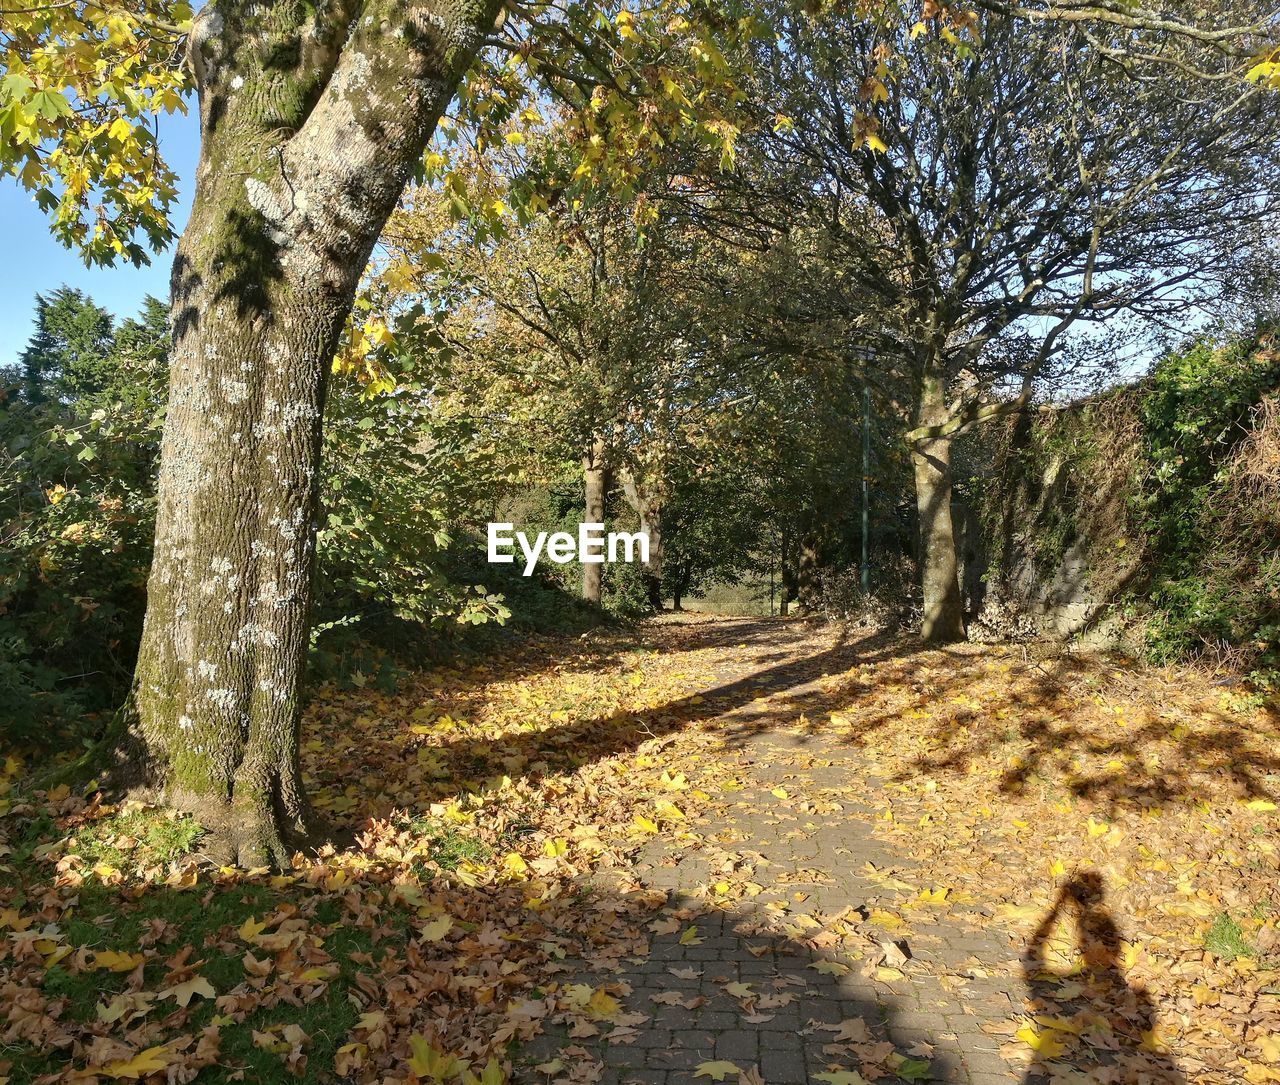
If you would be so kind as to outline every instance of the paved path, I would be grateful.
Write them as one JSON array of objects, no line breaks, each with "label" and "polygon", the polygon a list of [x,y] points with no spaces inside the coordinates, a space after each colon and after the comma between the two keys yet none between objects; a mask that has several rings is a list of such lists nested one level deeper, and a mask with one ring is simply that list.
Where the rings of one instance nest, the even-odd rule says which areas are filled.
[{"label": "paved path", "polygon": [[[553,1030],[520,1053],[525,1066],[552,1058],[564,1047],[600,1058],[606,1085],[693,1085],[696,1068],[713,1059],[732,1063],[770,1085],[799,1085],[839,1071],[858,1071],[866,1077],[996,1085],[1019,1080],[997,1050],[1010,1033],[1024,996],[1008,934],[960,906],[937,909],[905,905],[928,876],[872,836],[877,787],[848,745],[792,735],[774,721],[795,717],[778,703],[799,704],[840,661],[829,657],[815,670],[802,650],[762,655],[768,669],[728,661],[724,688],[763,672],[779,691],[776,702],[723,694],[725,711],[715,722],[723,736],[725,764],[744,784],[728,814],[692,824],[695,841],[684,846],[656,837],[631,873],[641,885],[668,892],[668,899],[646,952],[617,961],[615,971],[596,968],[578,978],[618,991],[634,1022],[611,1042],[602,1036],[573,1039]],[[729,876],[761,887],[755,895],[717,906],[716,882]],[[862,776],[862,802],[850,801],[850,784]],[[548,1081],[529,1069],[521,1080]],[[855,1079],[836,1077],[832,1085],[855,1085]]]}]

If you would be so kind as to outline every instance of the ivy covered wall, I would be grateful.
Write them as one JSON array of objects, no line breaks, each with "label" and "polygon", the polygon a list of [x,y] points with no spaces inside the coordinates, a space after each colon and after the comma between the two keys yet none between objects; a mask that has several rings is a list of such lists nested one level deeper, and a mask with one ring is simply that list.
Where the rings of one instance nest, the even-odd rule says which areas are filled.
[{"label": "ivy covered wall", "polygon": [[1040,409],[968,438],[975,469],[969,488],[977,519],[970,583],[979,622],[1004,633],[1046,632],[1123,639],[1157,662],[1213,656],[1252,671],[1263,683],[1274,683],[1280,671],[1280,354],[1274,333],[1222,344],[1201,341],[1163,359],[1147,379],[1065,407]]}]

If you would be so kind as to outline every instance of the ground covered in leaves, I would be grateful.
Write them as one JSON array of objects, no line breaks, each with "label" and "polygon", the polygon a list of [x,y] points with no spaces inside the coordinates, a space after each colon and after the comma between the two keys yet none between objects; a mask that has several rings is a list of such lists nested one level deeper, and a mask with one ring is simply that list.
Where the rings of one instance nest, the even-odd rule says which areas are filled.
[{"label": "ground covered in leaves", "polygon": [[412,677],[394,694],[321,692],[306,721],[303,761],[315,804],[342,840],[284,874],[215,870],[201,859],[199,826],[65,791],[24,796],[22,757],[7,758],[0,821],[0,1084],[37,1081],[681,1082],[859,1085],[861,1081],[1280,1082],[1280,718],[1211,676],[1023,647],[963,646],[942,651],[802,621],[688,618],[572,639],[538,638],[500,657],[463,661]]}]

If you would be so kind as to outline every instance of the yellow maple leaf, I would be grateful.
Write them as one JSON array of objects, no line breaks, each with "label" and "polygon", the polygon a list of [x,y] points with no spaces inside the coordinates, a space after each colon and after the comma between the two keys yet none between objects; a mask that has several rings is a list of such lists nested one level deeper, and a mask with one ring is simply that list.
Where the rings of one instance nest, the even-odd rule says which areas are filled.
[{"label": "yellow maple leaf", "polygon": [[186,981],[161,992],[160,998],[172,998],[182,1007],[187,1007],[196,995],[208,998],[216,998],[216,991],[207,979],[198,975]]},{"label": "yellow maple leaf", "polygon": [[700,1063],[695,1070],[693,1077],[708,1077],[717,1082],[725,1080],[732,1075],[737,1075],[741,1073],[740,1068],[734,1063],[724,1060],[711,1060]]},{"label": "yellow maple leaf", "polygon": [[165,1069],[174,1059],[165,1045],[146,1049],[128,1060],[115,1061],[99,1068],[91,1068],[91,1072],[114,1079],[123,1079],[136,1080]]},{"label": "yellow maple leaf", "polygon": [[141,953],[132,953],[103,950],[94,953],[93,965],[94,969],[106,969],[116,972],[126,972],[131,971],[145,959]]},{"label": "yellow maple leaf", "polygon": [[658,824],[650,819],[639,814],[636,814],[633,819],[633,825],[642,832],[655,834],[660,831]]},{"label": "yellow maple leaf", "polygon": [[436,1049],[420,1034],[410,1035],[409,1041],[412,1054],[407,1064],[415,1075],[437,1081],[442,1081],[457,1074],[460,1067],[457,1059]]},{"label": "yellow maple leaf", "polygon": [[1029,1023],[1016,1031],[1015,1036],[1026,1043],[1035,1052],[1045,1058],[1052,1059],[1064,1054],[1066,1050],[1066,1046],[1052,1029],[1041,1031]]},{"label": "yellow maple leaf", "polygon": [[588,1015],[595,1020],[609,1020],[618,1014],[621,1009],[621,1004],[616,998],[605,991],[599,989],[594,991],[588,1000],[585,1009]]}]

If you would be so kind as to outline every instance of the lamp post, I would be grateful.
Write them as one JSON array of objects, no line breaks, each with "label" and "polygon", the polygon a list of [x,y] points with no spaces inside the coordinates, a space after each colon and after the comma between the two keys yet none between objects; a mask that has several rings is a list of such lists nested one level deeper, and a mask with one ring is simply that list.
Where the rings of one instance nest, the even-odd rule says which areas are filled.
[{"label": "lamp post", "polygon": [[875,359],[875,348],[868,346],[853,347],[853,357],[862,364],[862,471],[861,494],[861,542],[860,585],[864,597],[870,593],[870,552],[869,541],[870,519],[870,496],[871,399],[870,395],[869,370]]}]

